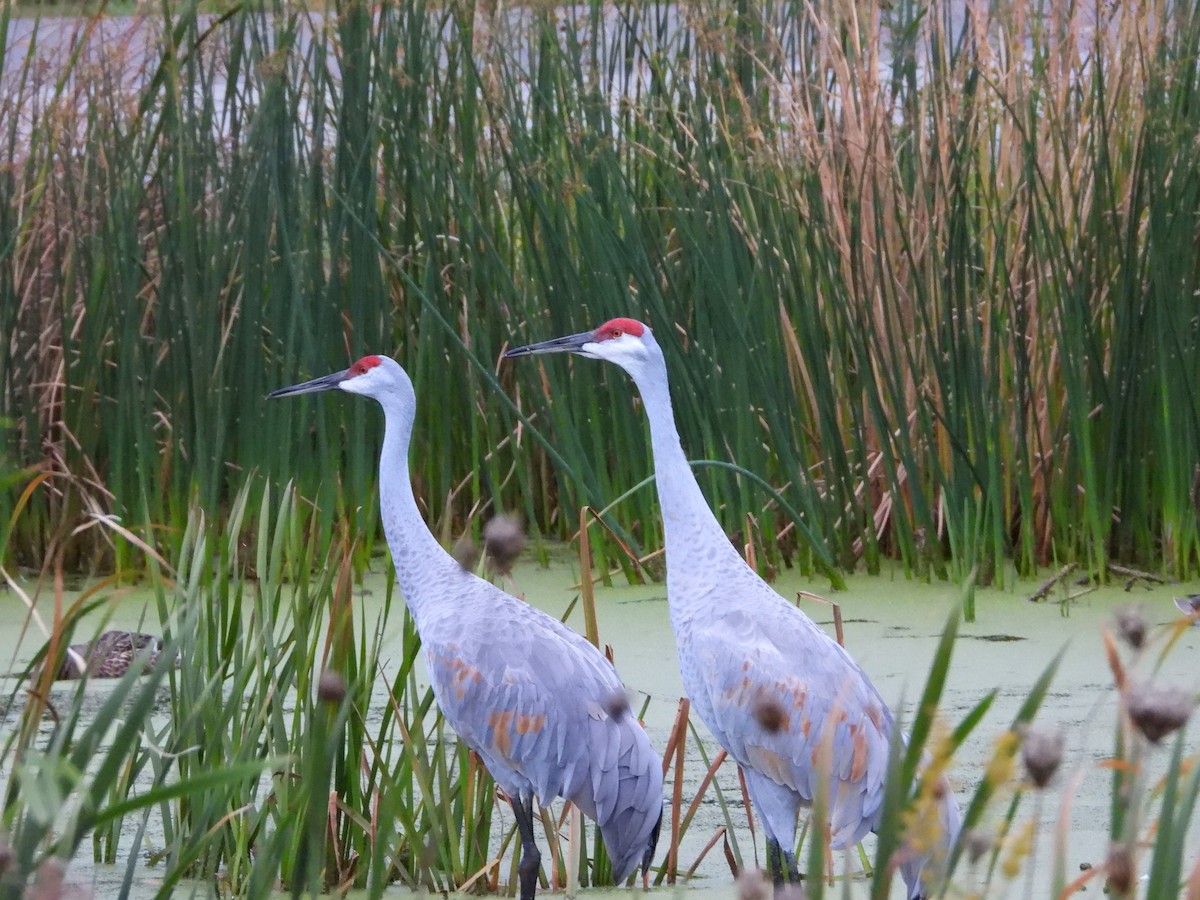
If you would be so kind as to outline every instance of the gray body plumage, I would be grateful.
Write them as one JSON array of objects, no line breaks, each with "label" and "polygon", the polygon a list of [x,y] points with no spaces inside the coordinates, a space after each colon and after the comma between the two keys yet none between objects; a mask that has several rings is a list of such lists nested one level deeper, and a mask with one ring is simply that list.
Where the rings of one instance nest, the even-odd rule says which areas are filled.
[{"label": "gray body plumage", "polygon": [[[1200,594],[1194,594],[1179,598],[1174,598],[1174,602],[1178,609],[1186,615],[1196,617],[1200,616]],[[1200,617],[1192,624],[1200,625]]]},{"label": "gray body plumage", "polygon": [[458,735],[480,755],[498,784],[513,797],[568,798],[599,824],[612,860],[615,879],[624,880],[645,858],[662,810],[662,762],[625,700],[625,689],[613,667],[593,645],[557,620],[454,565],[438,573],[418,592],[424,597],[417,621],[436,698],[446,719]]},{"label": "gray body plumage", "polygon": [[[754,807],[768,834],[784,849],[795,847],[797,813],[814,802],[821,772],[828,772],[826,801],[832,849],[852,848],[881,823],[893,715],[866,674],[842,647],[808,617],[763,583],[727,542],[714,555],[725,559],[699,564],[696,541],[675,542],[676,554],[668,537],[668,597],[688,596],[687,603],[670,603],[684,687],[704,723],[743,770]],[[906,854],[899,865],[911,898],[926,897],[925,868],[934,855],[943,856],[960,829],[960,813],[948,785],[943,784],[944,800],[939,809],[943,841],[936,854]]]},{"label": "gray body plumage", "polygon": [[[595,330],[513,350],[510,355],[566,351],[616,362],[635,379],[649,421],[655,473],[665,532],[668,601],[684,686],[700,718],[743,770],[754,806],[769,837],[768,863],[778,881],[795,874],[789,853],[795,847],[797,811],[813,802],[822,772],[829,778],[827,800],[833,848],[851,847],[880,824],[893,721],[890,711],[867,676],[842,647],[797,608],[764,583],[731,544],[703,496],[680,443],[671,405],[665,360],[650,329],[633,320],[615,319]],[[944,854],[960,828],[959,810],[947,783],[939,809],[943,839],[934,854],[909,853],[899,864],[911,898],[926,894],[924,870],[932,855]],[[770,860],[771,843],[787,858],[788,873]]]},{"label": "gray body plumage", "polygon": [[[728,540],[702,494],[683,451],[674,422],[662,354],[648,330],[642,340],[652,344],[661,378],[633,372],[650,421],[656,476],[666,540],[668,598],[684,685],[702,719],[729,754],[744,768],[752,800],[769,834],[785,852],[795,846],[797,812],[812,803],[821,771],[828,771],[827,803],[833,849],[854,846],[880,823],[893,719],[873,683],[846,651],[797,607],[782,598],[751,569]],[[951,844],[960,827],[959,811],[947,784],[940,811],[945,847]],[[925,896],[922,874],[928,856],[906,858],[900,867],[911,897]]]},{"label": "gray body plumage", "polygon": [[728,540],[702,494],[681,447],[671,410],[664,366],[662,380],[634,376],[650,419],[656,478],[665,529],[668,601],[684,685],[701,718],[728,753],[743,767],[753,802],[770,833],[784,849],[794,847],[797,811],[814,800],[822,742],[829,744],[828,806],[833,848],[853,846],[877,825],[882,809],[892,716],[873,684],[849,654],[797,607],[784,600],[751,569]]},{"label": "gray body plumage", "polygon": [[558,795],[569,799],[599,824],[618,882],[651,861],[662,813],[662,762],[641,725],[629,711],[624,688],[613,667],[596,647],[555,619],[465,570],[438,542],[423,521],[413,493],[407,462],[416,404],[411,382],[401,366],[386,357],[367,357],[347,371],[276,392],[274,396],[336,388],[373,397],[384,407],[386,425],[380,464],[381,515],[402,593],[420,634],[435,696],[449,726],[481,757],[499,786],[509,795],[522,832],[521,895],[533,898],[538,858],[530,819],[533,796],[547,803]]},{"label": "gray body plumage", "polygon": [[[878,821],[882,806],[892,718],[887,706],[857,664],[811,620],[763,584],[752,572],[731,566],[723,578],[690,595],[694,601],[671,608],[684,686],[701,718],[730,755],[744,768],[756,811],[783,847],[795,846],[795,821],[801,805],[810,805],[816,793],[822,741],[828,740],[829,781],[827,799],[834,849],[856,845]],[[683,565],[668,554],[668,572]],[[668,574],[668,591],[679,591]]]}]

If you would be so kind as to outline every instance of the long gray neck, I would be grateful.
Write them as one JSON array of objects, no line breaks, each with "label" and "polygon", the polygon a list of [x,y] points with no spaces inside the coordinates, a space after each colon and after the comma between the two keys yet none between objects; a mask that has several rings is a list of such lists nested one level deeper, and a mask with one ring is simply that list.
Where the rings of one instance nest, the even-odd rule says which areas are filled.
[{"label": "long gray neck", "polygon": [[723,573],[744,568],[745,564],[727,537],[702,492],[681,445],[670,398],[665,362],[659,353],[643,368],[630,372],[641,394],[649,421],[657,487],[663,518],[667,560],[668,592],[672,609],[697,594],[696,590],[672,591],[672,585],[686,581],[694,588],[698,582],[719,579]]},{"label": "long gray neck", "polygon": [[434,589],[462,576],[462,569],[437,540],[424,522],[412,488],[408,460],[414,416],[413,410],[398,403],[383,402],[385,417],[385,433],[380,460],[380,499],[382,520],[402,593],[420,628],[422,607],[426,597],[439,595],[441,591]]}]

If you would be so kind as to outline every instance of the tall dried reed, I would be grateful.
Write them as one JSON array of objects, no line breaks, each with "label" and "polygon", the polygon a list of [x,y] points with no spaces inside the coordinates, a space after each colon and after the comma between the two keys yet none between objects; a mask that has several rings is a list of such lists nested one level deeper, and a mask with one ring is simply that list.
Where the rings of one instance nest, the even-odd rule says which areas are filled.
[{"label": "tall dried reed", "polygon": [[[669,356],[684,442],[693,456],[735,461],[771,482],[814,535],[801,541],[774,498],[727,469],[701,473],[730,530],[757,530],[768,563],[857,565],[897,557],[914,575],[1003,578],[1009,559],[1023,575],[1051,561],[1130,561],[1185,576],[1198,568],[1195,475],[1200,444],[1198,280],[1197,6],[1157,0],[1136,16],[1059,1],[956,4],[638,3],[555,8],[347,0],[317,14],[286,6],[239,7],[219,19],[168,4],[158,18],[81,20],[71,40],[58,24],[11,19],[0,85],[0,405],[5,473],[0,515],[12,510],[28,472],[53,473],[8,546],[13,560],[35,566],[52,540],[70,533],[69,567],[128,565],[137,560],[90,523],[108,511],[156,542],[151,522],[182,530],[193,498],[218,518],[249,475],[256,487],[292,476],[318,507],[323,537],[346,509],[370,509],[376,424],[362,406],[264,407],[266,389],[370,351],[396,353],[414,375],[422,400],[416,461],[422,498],[443,532],[489,503],[524,509],[543,532],[569,535],[582,505],[598,508],[650,473],[641,422],[630,402],[605,402],[588,375],[498,367],[504,344],[581,328],[614,314],[638,314],[654,326]],[[647,491],[616,508],[611,524],[624,542],[654,546],[661,534]],[[357,560],[369,555],[376,524],[368,514]]]}]

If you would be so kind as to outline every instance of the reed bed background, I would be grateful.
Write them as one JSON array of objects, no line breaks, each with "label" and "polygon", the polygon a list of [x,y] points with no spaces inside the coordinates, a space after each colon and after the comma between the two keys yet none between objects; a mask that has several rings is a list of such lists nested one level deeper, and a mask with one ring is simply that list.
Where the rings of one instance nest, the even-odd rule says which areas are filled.
[{"label": "reed bed background", "polygon": [[[124,868],[124,890],[153,878],[159,896],[263,897],[271,888],[298,897],[360,889],[376,898],[390,885],[515,895],[518,840],[507,804],[475,757],[448,733],[427,686],[419,684],[413,666],[420,644],[410,618],[396,603],[390,574],[376,613],[355,600],[352,539],[320,548],[312,538],[314,509],[293,490],[266,493],[256,515],[244,488],[232,504],[233,529],[207,521],[197,506],[169,555],[184,561],[174,570],[148,545],[134,541],[156,595],[145,626],[166,636],[165,661],[143,678],[136,669],[108,688],[89,682],[50,683],[67,641],[88,637],[80,618],[109,603],[116,577],[68,595],[58,571],[48,642],[3,704],[0,897],[56,896],[90,837],[93,859]],[[991,711],[1000,687],[987,692],[956,722],[938,713],[958,638],[959,609],[946,622],[910,719],[900,716],[910,744],[894,743],[878,840],[859,850],[863,869],[848,878],[833,864],[827,828],[803,828],[797,843],[808,897],[891,896],[897,860],[933,840],[941,775],[954,771],[964,815],[964,835],[944,864],[935,896],[999,896],[1033,882],[1035,847],[1048,846],[1051,896],[1070,896],[1101,885],[1113,897],[1173,898],[1200,885],[1200,867],[1186,852],[1200,792],[1200,773],[1185,728],[1196,698],[1185,690],[1146,682],[1192,625],[1188,617],[1154,630],[1129,613],[1104,638],[1119,710],[1111,759],[1065,760],[1055,724],[1037,720],[1059,662],[1053,659],[1006,722]],[[757,849],[745,829],[750,804],[736,768],[694,724],[684,699],[663,751],[668,794],[662,837],[649,879],[656,885],[688,879],[708,854],[723,855],[742,892],[755,892]],[[603,847],[588,824],[572,848],[566,810],[558,803],[542,813],[543,887],[612,884]],[[1082,873],[1067,868],[1071,801],[1087,770],[1111,771],[1110,851]],[[684,844],[701,802],[715,802],[724,823],[712,833]],[[1041,838],[1045,788],[1057,779],[1064,784],[1056,833]],[[978,773],[955,767],[967,741],[993,747]],[[685,772],[683,745],[695,741],[705,772]],[[382,654],[388,618],[402,622],[402,638]],[[259,535],[252,551],[237,537],[241,528]]]},{"label": "reed bed background", "polygon": [[[498,363],[503,347],[589,327],[615,314],[646,318],[667,350],[684,443],[693,457],[735,462],[774,485],[778,495],[724,467],[699,472],[731,533],[761,547],[760,564],[875,568],[893,557],[915,576],[995,579],[1073,561],[1102,576],[1106,561],[1125,561],[1185,577],[1200,571],[1197,511],[1200,428],[1198,51],[1200,6],[1160,0],[1127,17],[1118,6],[1061,3],[645,3],[557,6],[392,1],[305,11],[293,6],[238,6],[218,18],[172,3],[125,33],[109,20],[80,21],[77,39],[2,16],[10,31],[0,87],[0,321],[1,523],[36,472],[52,473],[6,541],[8,563],[36,567],[59,555],[70,570],[141,565],[95,518],[110,513],[165,552],[196,504],[218,521],[247,481],[253,504],[269,484],[295,479],[326,544],[346,520],[362,530],[354,564],[361,568],[376,538],[373,468],[380,427],[366,404],[264,404],[268,389],[338,368],[364,352],[393,353],[413,374],[421,401],[413,464],[431,523],[448,536],[489,508],[521,510],[540,534],[571,535],[581,506],[604,507],[651,472],[640,412],[621,372]],[[641,489],[604,514],[616,532],[639,551],[662,542],[652,491]],[[615,544],[599,536],[597,551],[616,563]],[[797,539],[792,508],[813,536]]]},{"label": "reed bed background", "polygon": [[[1118,559],[1188,577],[1199,569],[1197,256],[1200,6],[1150,1],[1132,18],[1064,2],[965,4],[633,3],[571,7],[342,2],[324,10],[241,5],[217,16],[170,4],[140,23],[82,20],[70,40],[55,22],[20,23],[6,0],[0,22],[0,370],[0,566],[15,597],[14,566],[38,570],[55,601],[43,654],[57,660],[83,614],[132,574],[155,587],[152,617],[181,663],[117,683],[100,706],[33,669],[4,706],[0,896],[21,896],[29,882],[52,884],[90,836],[96,859],[125,862],[131,883],[150,832],[163,887],[240,896],[388,885],[514,889],[512,828],[485,772],[448,734],[412,669],[419,641],[389,590],[379,622],[352,601],[356,580],[380,552],[374,490],[379,418],[368,403],[264,403],[265,392],[373,352],[394,353],[413,375],[421,401],[412,465],[431,525],[448,539],[501,509],[521,510],[534,531],[561,538],[596,514],[580,567],[627,568],[662,544],[640,411],[623,375],[596,366],[499,364],[504,347],[586,328],[617,314],[646,318],[667,350],[684,443],[702,467],[705,490],[758,565],[837,571],[897,559],[915,577],[989,581],[1069,562],[1096,574]],[[1140,647],[1108,648],[1122,711],[1113,756],[1112,854],[1073,885],[1058,851],[1053,887],[1075,889],[1102,878],[1116,897],[1140,893],[1126,876],[1151,854],[1156,898],[1200,882],[1182,854],[1200,785],[1181,732],[1167,779],[1146,775],[1150,740],[1131,710],[1147,698],[1126,677],[1127,661],[1168,652],[1187,622]],[[1038,781],[1016,763],[1054,670],[1051,666],[1011,723],[1000,723],[992,762],[965,790],[968,835],[950,861],[949,893],[1021,874],[1035,837],[1025,811]],[[957,724],[936,717],[957,627],[950,621],[911,725],[910,752],[894,753],[883,836],[867,857],[872,897],[886,897],[896,850],[921,830],[934,782],[919,782],[922,751],[940,768],[987,718],[991,694]],[[742,870],[753,858],[734,833],[737,774],[714,756],[695,796],[675,792],[655,881],[684,877],[692,863],[677,852],[696,804],[711,789],[731,827],[708,842]],[[821,829],[801,839],[809,897],[831,893]],[[567,883],[562,823],[545,814],[547,881]],[[593,833],[574,872],[586,884],[610,879]],[[379,659],[387,618],[405,622],[401,659]],[[682,711],[666,759],[695,729]],[[73,600],[77,573],[106,574]]]}]

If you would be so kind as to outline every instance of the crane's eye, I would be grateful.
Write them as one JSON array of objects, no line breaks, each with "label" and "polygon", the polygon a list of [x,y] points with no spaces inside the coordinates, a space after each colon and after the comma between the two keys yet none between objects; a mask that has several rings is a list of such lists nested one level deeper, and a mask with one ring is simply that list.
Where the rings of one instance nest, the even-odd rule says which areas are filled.
[{"label": "crane's eye", "polygon": [[349,377],[355,377],[367,374],[372,369],[382,364],[381,357],[372,355],[361,358],[348,369]]},{"label": "crane's eye", "polygon": [[623,335],[623,331],[619,329],[614,328],[610,333],[612,338],[618,338]]}]

